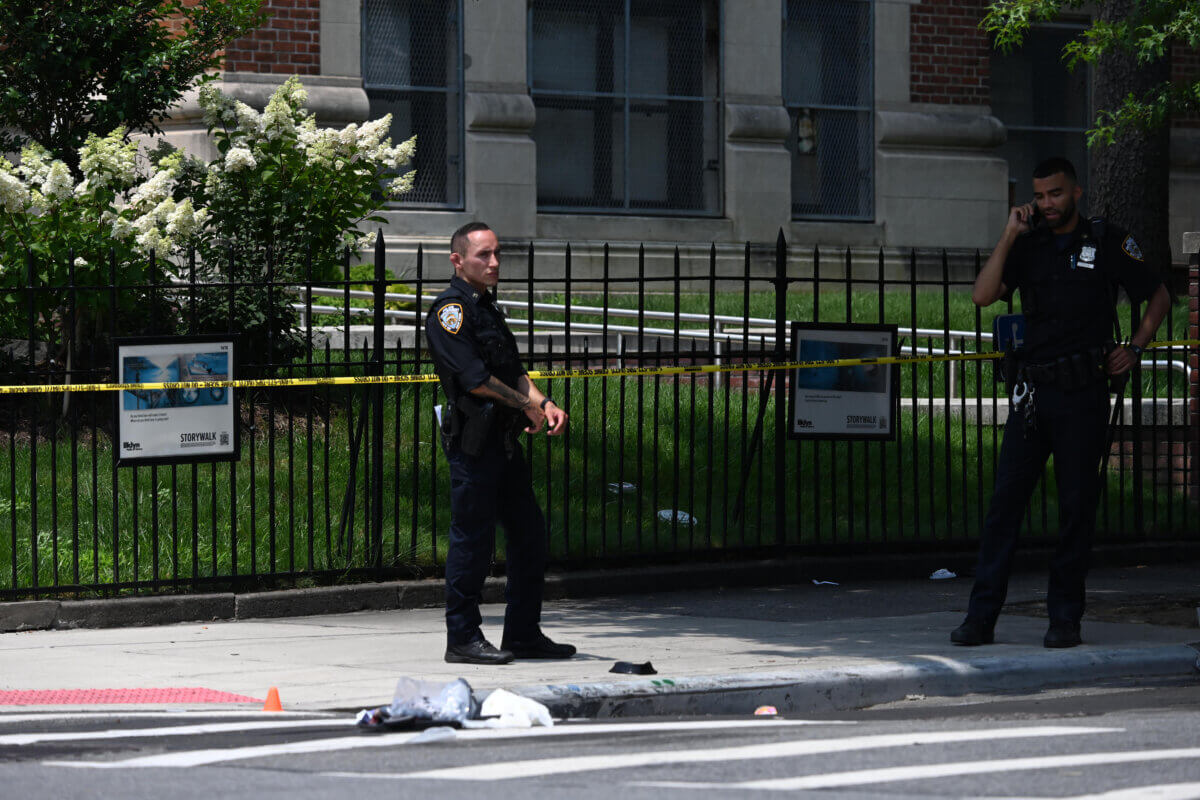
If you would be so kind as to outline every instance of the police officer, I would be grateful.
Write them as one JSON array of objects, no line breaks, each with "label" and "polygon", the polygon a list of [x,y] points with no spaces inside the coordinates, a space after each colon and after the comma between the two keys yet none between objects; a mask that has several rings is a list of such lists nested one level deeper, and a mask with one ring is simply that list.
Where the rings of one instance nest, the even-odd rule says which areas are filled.
[{"label": "police officer", "polygon": [[[492,294],[499,280],[500,248],[496,234],[483,222],[465,224],[452,236],[450,260],[456,272],[448,288],[435,299],[426,320],[427,339],[447,401],[442,414],[442,443],[451,471],[451,520],[446,565],[446,616],[448,643],[444,659],[451,663],[502,664],[517,658],[569,658],[577,652],[574,646],[552,642],[540,629],[545,553],[545,520],[533,494],[530,471],[517,438],[521,431],[534,435],[547,426],[550,436],[564,433],[569,416],[531,382],[521,362],[516,343]],[[501,649],[495,647],[482,635],[479,607],[482,589],[491,558],[496,521],[502,523],[506,533],[507,603]]]},{"label": "police officer", "polygon": [[[1109,379],[1123,380],[1155,333],[1169,306],[1169,293],[1153,270],[1148,269],[1134,237],[1101,219],[1083,220],[1076,205],[1082,194],[1072,163],[1060,157],[1040,163],[1033,173],[1034,202],[1012,208],[1002,236],[974,283],[973,302],[984,307],[1019,289],[1026,322],[1025,340],[1007,374],[1014,401],[1005,429],[991,504],[983,528],[975,579],[965,622],[951,633],[952,642],[966,646],[992,643],[995,623],[1004,602],[1017,535],[1028,502],[1048,457],[1052,454],[1058,490],[1060,538],[1050,565],[1047,598],[1049,625],[1043,644],[1054,649],[1081,644],[1080,623],[1085,608],[1085,585],[1100,486],[1098,474],[1106,442],[1109,406]],[[1126,345],[1114,343],[1116,284],[1122,285],[1133,303],[1149,300],[1139,325]]]}]

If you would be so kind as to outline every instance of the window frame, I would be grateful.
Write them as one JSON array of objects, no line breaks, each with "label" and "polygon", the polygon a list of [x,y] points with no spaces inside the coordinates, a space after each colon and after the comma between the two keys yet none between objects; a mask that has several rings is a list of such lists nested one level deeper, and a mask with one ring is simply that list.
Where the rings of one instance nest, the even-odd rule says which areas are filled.
[{"label": "window frame", "polygon": [[[717,29],[716,44],[714,50],[715,92],[712,96],[658,94],[629,91],[632,31],[631,0],[623,0],[625,53],[622,69],[624,92],[583,91],[562,89],[539,89],[534,86],[534,1],[527,2],[526,53],[526,78],[527,90],[536,110],[539,96],[562,106],[578,104],[587,107],[604,100],[622,100],[622,153],[626,154],[623,167],[622,205],[568,205],[537,202],[537,213],[670,217],[718,218],[723,216],[725,195],[724,122],[724,53],[725,0],[699,0],[705,4],[710,2]],[[638,103],[668,103],[674,101],[695,102],[701,107],[702,128],[700,146],[703,163],[702,170],[716,172],[713,208],[679,209],[633,205],[631,201],[630,158],[630,113]],[[707,140],[708,120],[706,110],[711,104],[713,141]],[[702,69],[707,68],[708,43],[701,58]],[[709,149],[716,154],[714,158],[703,158]],[[706,200],[702,178],[701,201]]]},{"label": "window frame", "polygon": [[[836,2],[864,6],[868,9],[867,24],[869,42],[867,64],[863,67],[867,70],[866,105],[845,105],[795,102],[789,97],[787,76],[789,69],[788,25],[790,0],[781,0],[781,91],[782,101],[789,118],[789,138],[793,135],[794,113],[806,110],[861,114],[865,120],[863,138],[869,148],[867,168],[869,175],[864,206],[866,210],[860,214],[850,214],[826,212],[798,212],[795,197],[790,197],[790,218],[794,221],[820,221],[873,223],[876,218],[877,181],[878,173],[875,155],[875,122],[876,100],[875,96],[876,40],[876,4],[874,0],[833,0]],[[795,169],[797,156],[789,147],[791,168]],[[789,188],[794,179],[789,174]]]},{"label": "window frame", "polygon": [[[369,84],[367,78],[368,37],[360,34],[360,59],[363,89],[370,105],[372,91],[403,93],[437,93],[448,95],[452,92],[457,93],[457,130],[453,132],[454,138],[457,142],[457,160],[448,159],[448,172],[452,165],[456,173],[457,202],[439,202],[407,200],[402,197],[388,200],[386,209],[443,210],[461,211],[465,209],[466,192],[465,169],[466,156],[465,91],[465,75],[464,0],[448,0],[452,5],[455,15],[456,55],[454,69],[454,85],[441,86]],[[367,1],[360,3],[360,31],[365,30],[367,25]],[[449,141],[453,133],[446,129],[446,137]],[[421,144],[418,138],[417,147],[419,153]],[[425,0],[412,0],[419,3]]]}]

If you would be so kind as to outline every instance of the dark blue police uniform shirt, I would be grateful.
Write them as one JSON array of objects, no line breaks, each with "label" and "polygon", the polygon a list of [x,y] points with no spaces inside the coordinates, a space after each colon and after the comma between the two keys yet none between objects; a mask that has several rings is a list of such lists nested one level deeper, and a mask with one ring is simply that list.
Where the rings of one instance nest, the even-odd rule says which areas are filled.
[{"label": "dark blue police uniform shirt", "polygon": [[[1163,281],[1147,264],[1137,243],[1129,232],[1105,222],[1102,242],[1096,242],[1090,222],[1082,217],[1072,234],[1057,236],[1047,229],[1036,229],[1017,238],[1006,260],[1002,279],[1009,292],[1020,290],[1023,311],[1026,315],[1025,347],[1029,361],[1045,360],[1085,350],[1114,340],[1113,307],[1117,284],[1124,288],[1131,301],[1137,303],[1147,301]],[[1128,314],[1121,316],[1121,326],[1128,326]]]},{"label": "dark blue police uniform shirt", "polygon": [[526,372],[520,358],[516,342],[490,292],[478,290],[456,275],[447,289],[434,300],[426,319],[425,328],[430,351],[442,374],[453,377],[459,391],[467,392],[482,385],[493,375],[508,386],[518,389],[518,381]]}]

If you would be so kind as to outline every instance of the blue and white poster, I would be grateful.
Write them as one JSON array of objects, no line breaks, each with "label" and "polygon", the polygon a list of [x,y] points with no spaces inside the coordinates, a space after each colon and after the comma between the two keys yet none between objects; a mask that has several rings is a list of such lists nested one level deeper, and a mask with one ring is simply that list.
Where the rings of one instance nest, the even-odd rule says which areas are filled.
[{"label": "blue and white poster", "polygon": [[895,435],[895,410],[897,406],[897,371],[893,364],[872,363],[877,359],[895,356],[897,346],[897,328],[889,325],[841,325],[792,322],[791,350],[795,362],[860,362],[797,368],[791,372],[789,437],[794,438],[854,439],[892,439]]},{"label": "blue and white poster", "polygon": [[[233,380],[234,344],[231,340],[208,337],[178,337],[168,340],[125,340],[117,343],[117,380],[124,384],[146,384],[145,389],[125,389],[118,394],[119,451],[119,464],[178,462],[237,459],[235,399],[232,387],[202,384]],[[180,383],[192,384],[185,386],[171,386]]]}]

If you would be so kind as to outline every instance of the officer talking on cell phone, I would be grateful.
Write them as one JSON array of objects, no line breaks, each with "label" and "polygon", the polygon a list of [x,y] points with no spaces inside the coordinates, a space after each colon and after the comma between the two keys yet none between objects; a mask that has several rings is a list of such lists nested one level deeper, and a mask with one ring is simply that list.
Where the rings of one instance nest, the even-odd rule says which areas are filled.
[{"label": "officer talking on cell phone", "polygon": [[[965,621],[951,633],[951,641],[960,645],[992,644],[997,618],[1004,603],[1019,528],[1033,490],[1048,458],[1052,456],[1058,490],[1060,537],[1050,565],[1047,595],[1049,626],[1042,643],[1050,648],[1072,647],[1081,644],[1081,620],[1085,606],[1085,587],[1101,479],[1098,474],[1107,443],[1110,381],[1123,381],[1154,335],[1169,307],[1169,295],[1155,269],[1148,267],[1133,236],[1100,218],[1084,219],[1076,206],[1083,192],[1071,162],[1055,157],[1039,164],[1033,172],[1033,202],[1012,208],[1000,239],[974,283],[973,302],[984,307],[1019,290],[1025,321],[1024,344],[1005,358],[1005,379],[1012,401],[1001,448],[994,491],[983,528],[975,578]],[[1115,303],[1119,285],[1134,303],[1149,301],[1138,326],[1123,343]]]},{"label": "officer talking on cell phone", "polygon": [[[425,321],[426,338],[447,400],[441,415],[442,445],[450,466],[451,518],[446,564],[447,663],[502,664],[517,658],[570,658],[577,648],[552,641],[540,630],[546,538],[545,520],[533,493],[530,471],[519,440],[522,433],[560,435],[565,431],[569,415],[534,385],[523,367],[515,340],[493,295],[500,275],[500,245],[494,232],[482,221],[466,224],[452,235],[450,260],[455,272],[448,288],[435,299]],[[484,581],[491,561],[497,521],[504,527],[506,542],[506,610],[501,648],[494,647],[483,635],[479,605]]]}]

